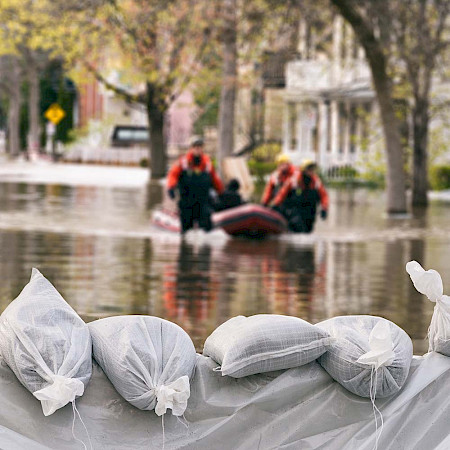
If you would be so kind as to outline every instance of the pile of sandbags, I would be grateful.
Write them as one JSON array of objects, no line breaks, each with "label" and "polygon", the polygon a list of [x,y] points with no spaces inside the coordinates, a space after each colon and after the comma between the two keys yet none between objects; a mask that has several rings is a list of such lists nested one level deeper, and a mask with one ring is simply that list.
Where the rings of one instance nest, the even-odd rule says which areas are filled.
[{"label": "pile of sandbags", "polygon": [[[160,318],[148,316],[121,316],[102,319],[86,325],[47,279],[38,270],[33,269],[30,281],[19,295],[5,310],[0,317],[0,354],[21,382],[41,403],[45,415],[49,415],[70,402],[75,406],[75,399],[83,394],[92,372],[92,354],[120,395],[137,408],[144,410],[154,410],[157,415],[164,415],[169,408],[176,417],[184,414],[190,394],[190,382],[194,374],[197,357],[191,338],[179,326]],[[280,315],[260,314],[248,317],[240,316],[229,319],[212,332],[205,342],[203,354],[217,363],[215,370],[226,376],[240,378],[252,375],[298,367],[317,360],[332,378],[353,394],[372,399],[394,395],[403,387],[407,379],[413,354],[411,338],[401,328],[384,318],[371,316],[345,316],[332,318],[314,325],[299,318]],[[436,271],[425,271],[417,262],[409,262],[406,268],[417,289],[428,296],[436,305],[430,329],[430,349],[450,356],[450,297],[443,295],[442,281]]]},{"label": "pile of sandbags", "polygon": [[[45,415],[50,414],[82,394],[91,374],[91,350],[93,342],[94,357],[117,390],[126,400],[140,409],[155,410],[158,415],[164,414],[169,407],[174,415],[183,415],[190,394],[189,381],[195,370],[196,353],[191,338],[178,326],[160,318],[148,316],[122,316],[103,319],[90,323],[88,327],[50,283],[34,268],[31,280],[21,293],[0,316],[0,350],[3,357],[22,383],[42,402]],[[397,392],[406,380],[412,356],[412,343],[407,334],[393,323],[379,317],[363,316],[338,317],[313,325],[299,318],[280,315],[261,314],[249,317],[239,316],[230,319],[221,325],[206,339],[203,354],[217,362],[221,375],[239,378],[251,375],[302,366],[317,359],[328,373],[351,392],[364,397],[370,397],[372,369],[378,372],[376,390],[378,396],[388,396]]]},{"label": "pile of sandbags", "polygon": [[[88,326],[66,302],[56,289],[37,269],[33,269],[30,281],[15,300],[7,307],[0,317],[0,354],[22,384],[41,402],[44,415],[50,415],[68,403],[72,403],[75,411],[83,422],[75,405],[76,398],[82,396],[92,374],[92,349],[95,358],[118,392],[135,407],[145,410],[153,410],[160,416],[166,413],[168,407],[176,417],[184,414],[190,394],[190,379],[194,373],[197,356],[191,338],[177,325],[157,317],[143,316],[113,317],[92,322]],[[72,435],[76,438],[72,426]]]}]

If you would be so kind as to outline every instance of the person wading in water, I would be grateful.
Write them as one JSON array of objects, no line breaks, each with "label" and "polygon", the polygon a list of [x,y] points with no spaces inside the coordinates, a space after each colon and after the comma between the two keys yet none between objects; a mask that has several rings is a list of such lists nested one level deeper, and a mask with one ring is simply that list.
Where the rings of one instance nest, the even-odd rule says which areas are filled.
[{"label": "person wading in water", "polygon": [[276,209],[280,208],[280,205],[285,205],[288,199],[289,209],[289,213],[287,216],[290,231],[309,233],[313,231],[316,218],[317,205],[320,203],[321,207],[320,215],[323,220],[327,219],[329,203],[328,194],[320,178],[315,172],[317,166],[315,162],[311,160],[305,160],[302,165],[300,170],[297,170],[287,183],[286,182],[272,202],[272,206]]},{"label": "person wading in water", "polygon": [[[272,173],[265,187],[261,200],[262,206],[274,206],[273,202],[279,192],[295,173],[295,167],[291,162],[289,156],[285,154],[279,154],[276,160],[278,165],[277,169]],[[288,212],[284,201],[277,204],[275,209],[287,218]]]},{"label": "person wading in water", "polygon": [[211,215],[213,210],[210,199],[210,190],[215,189],[219,195],[224,191],[223,183],[215,171],[209,156],[203,153],[204,142],[200,139],[194,141],[186,154],[180,157],[176,163],[170,169],[167,180],[167,191],[170,198],[174,200],[176,196],[176,190],[178,190],[179,198],[178,204],[179,210],[182,234],[194,227],[195,222],[199,227],[209,232],[212,227]]}]

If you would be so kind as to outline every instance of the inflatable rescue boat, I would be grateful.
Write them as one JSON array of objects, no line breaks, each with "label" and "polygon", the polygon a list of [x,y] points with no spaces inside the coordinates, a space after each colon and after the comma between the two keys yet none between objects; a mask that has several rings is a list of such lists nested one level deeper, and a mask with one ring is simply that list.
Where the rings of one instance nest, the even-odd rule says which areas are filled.
[{"label": "inflatable rescue boat", "polygon": [[[249,203],[233,208],[228,209],[211,214],[214,228],[221,228],[230,235],[235,236],[242,236],[254,238],[261,238],[271,234],[279,234],[287,231],[287,222],[283,216],[277,212],[269,208],[256,204]],[[152,216],[152,223],[157,226],[166,230],[176,232],[180,232],[180,226],[178,214],[164,209],[155,211]]]}]

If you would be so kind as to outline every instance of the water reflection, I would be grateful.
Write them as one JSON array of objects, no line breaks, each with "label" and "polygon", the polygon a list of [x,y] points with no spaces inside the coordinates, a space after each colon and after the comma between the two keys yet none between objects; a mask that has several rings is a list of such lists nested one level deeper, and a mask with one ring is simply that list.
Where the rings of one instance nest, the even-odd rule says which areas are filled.
[{"label": "water reflection", "polygon": [[426,350],[425,338],[434,305],[416,291],[405,271],[406,262],[413,259],[441,272],[445,291],[450,293],[450,209],[447,203],[433,202],[427,211],[414,210],[410,217],[393,219],[383,215],[384,196],[372,191],[331,191],[330,221],[317,223],[317,232],[310,236],[289,236],[261,241],[228,238],[219,231],[184,240],[175,234],[156,231],[149,226],[150,206],[161,201],[162,187],[159,183],[143,188],[126,188],[8,183],[0,183],[0,310],[4,309],[28,281],[32,267],[39,268],[86,321],[118,314],[153,314],[179,323],[191,335],[198,350],[213,329],[230,317],[241,314],[273,313],[295,315],[314,323],[332,316],[348,314],[377,314],[392,320],[407,331],[414,340],[415,351],[420,353]]},{"label": "water reflection", "polygon": [[164,314],[168,319],[179,324],[189,333],[197,347],[201,346],[206,333],[206,325],[215,305],[217,299],[216,290],[216,284],[211,273],[211,247],[205,243],[198,248],[182,240],[176,262],[166,264],[163,269],[163,292]]}]

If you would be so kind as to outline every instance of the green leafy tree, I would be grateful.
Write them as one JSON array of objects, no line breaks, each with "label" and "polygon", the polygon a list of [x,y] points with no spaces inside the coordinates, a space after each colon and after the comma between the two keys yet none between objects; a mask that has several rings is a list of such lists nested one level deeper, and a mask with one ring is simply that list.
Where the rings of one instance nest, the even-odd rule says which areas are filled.
[{"label": "green leafy tree", "polygon": [[[152,178],[165,177],[167,164],[166,146],[164,130],[167,111],[171,104],[195,78],[201,69],[212,35],[211,25],[214,17],[214,10],[208,2],[189,0],[118,0],[104,5],[99,11],[94,21],[99,33],[109,37],[109,46],[103,49],[104,56],[100,58],[98,53],[83,56],[84,63],[97,79],[107,87],[131,102],[137,103],[145,106],[150,132],[150,157]],[[120,83],[112,82],[106,72],[115,68],[120,75]],[[108,54],[116,56],[108,61]],[[141,86],[138,90],[127,86]],[[103,65],[107,70],[99,70]]]},{"label": "green leafy tree", "polygon": [[40,147],[40,133],[42,117],[40,106],[40,74],[62,46],[61,43],[68,44],[64,37],[67,33],[64,31],[66,23],[61,20],[61,12],[56,5],[48,0],[0,0],[0,20],[2,24],[0,28],[0,56],[4,56],[4,64],[0,67],[3,77],[3,89],[7,92],[9,99],[8,129],[10,153],[14,155],[18,153],[21,147],[16,139],[19,127],[16,109],[20,107],[23,100],[19,93],[22,82],[26,84],[27,100],[26,110],[28,114],[27,123],[27,149],[37,153]]}]

